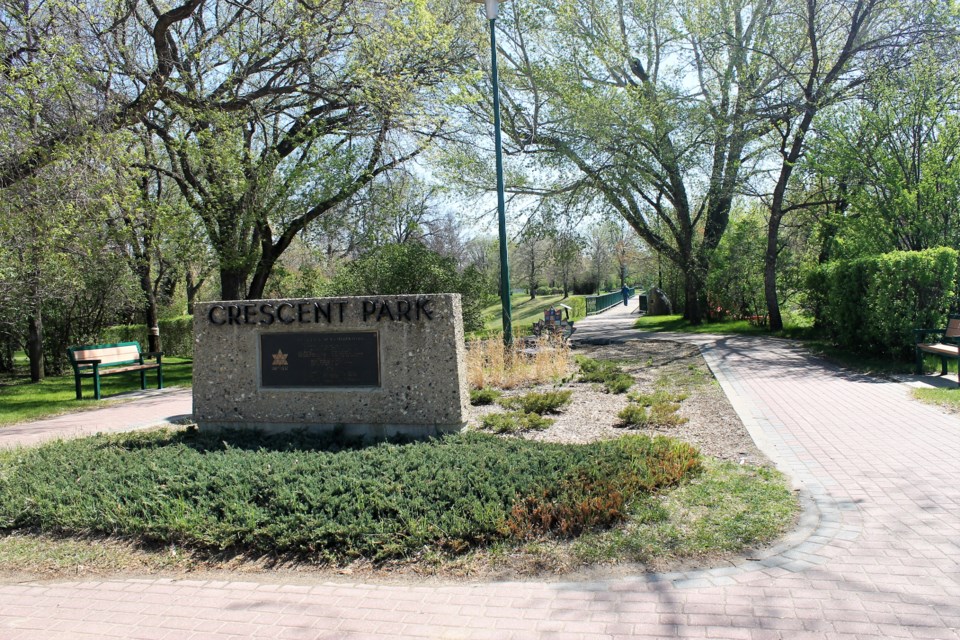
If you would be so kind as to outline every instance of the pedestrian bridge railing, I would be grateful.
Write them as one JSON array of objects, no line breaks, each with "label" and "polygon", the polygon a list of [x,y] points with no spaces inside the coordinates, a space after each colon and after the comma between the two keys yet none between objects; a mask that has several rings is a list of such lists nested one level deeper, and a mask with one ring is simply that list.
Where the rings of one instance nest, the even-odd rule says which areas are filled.
[{"label": "pedestrian bridge railing", "polygon": [[[621,291],[594,296],[585,296],[586,308],[586,312],[587,316],[599,313],[619,304],[622,304],[623,300]],[[635,295],[635,289],[628,288],[630,298]]]}]

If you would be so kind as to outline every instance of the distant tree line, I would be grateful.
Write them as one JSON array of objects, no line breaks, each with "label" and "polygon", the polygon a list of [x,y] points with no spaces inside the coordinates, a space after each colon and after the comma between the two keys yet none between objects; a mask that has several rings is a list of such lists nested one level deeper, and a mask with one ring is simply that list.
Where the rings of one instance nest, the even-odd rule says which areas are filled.
[{"label": "distant tree line", "polygon": [[[140,321],[150,328],[151,349],[160,347],[159,318],[188,310],[195,299],[320,295],[371,286],[386,266],[374,256],[408,256],[396,247],[417,245],[419,259],[457,273],[430,286],[457,286],[480,299],[494,297],[500,285],[490,193],[494,181],[486,23],[473,5],[457,0],[183,0],[165,6],[142,1],[0,0],[0,369],[11,371],[16,351],[26,351],[34,381],[60,366],[65,346],[96,339],[108,323]],[[663,286],[692,323],[716,315],[764,316],[773,330],[810,299],[808,273],[827,261],[960,244],[960,169],[958,9],[942,0],[609,0],[505,2],[498,19],[513,286],[530,291],[574,292],[631,284]]]}]

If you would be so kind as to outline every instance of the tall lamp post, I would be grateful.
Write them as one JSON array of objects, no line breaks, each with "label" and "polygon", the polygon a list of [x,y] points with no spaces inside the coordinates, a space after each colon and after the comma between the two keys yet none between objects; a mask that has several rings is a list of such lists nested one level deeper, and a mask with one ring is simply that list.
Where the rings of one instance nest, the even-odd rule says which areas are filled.
[{"label": "tall lamp post", "polygon": [[473,3],[485,5],[490,30],[491,64],[495,142],[497,191],[501,282],[502,322],[504,343],[509,346],[513,342],[510,280],[507,247],[502,151],[499,93],[495,23],[498,14],[499,0],[472,0]]}]

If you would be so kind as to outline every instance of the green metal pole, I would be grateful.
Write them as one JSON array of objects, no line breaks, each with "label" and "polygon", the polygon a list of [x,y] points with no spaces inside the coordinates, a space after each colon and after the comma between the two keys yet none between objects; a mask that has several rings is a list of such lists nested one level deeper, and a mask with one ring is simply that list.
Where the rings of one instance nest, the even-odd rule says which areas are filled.
[{"label": "green metal pole", "polygon": [[507,244],[503,171],[499,91],[495,29],[495,18],[489,19],[490,29],[492,80],[493,90],[493,104],[495,135],[495,144],[499,232],[503,336],[504,344],[509,345],[513,344],[511,297]]}]

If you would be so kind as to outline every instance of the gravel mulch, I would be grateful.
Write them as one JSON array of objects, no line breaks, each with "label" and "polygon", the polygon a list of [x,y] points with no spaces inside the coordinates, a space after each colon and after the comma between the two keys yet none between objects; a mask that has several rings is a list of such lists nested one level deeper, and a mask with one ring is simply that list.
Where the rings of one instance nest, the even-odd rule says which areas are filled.
[{"label": "gravel mulch", "polygon": [[[572,353],[600,360],[613,360],[636,379],[636,385],[630,390],[643,393],[652,392],[658,387],[687,392],[688,396],[681,404],[679,414],[688,419],[685,423],[671,427],[628,429],[621,425],[617,415],[628,403],[627,394],[607,394],[599,384],[577,382],[577,375],[565,383],[508,391],[505,396],[520,395],[535,390],[568,389],[573,391],[572,401],[559,415],[549,416],[557,420],[548,430],[526,433],[522,436],[533,440],[572,443],[582,443],[618,437],[628,432],[671,436],[695,445],[706,455],[720,459],[758,466],[771,466],[770,461],[757,447],[710,372],[697,347],[685,343],[660,340],[632,340],[625,343],[599,346],[579,346]],[[484,414],[504,410],[497,405],[472,407],[468,421],[471,428],[478,428],[480,419]]]}]

